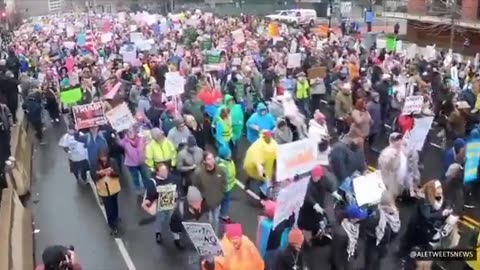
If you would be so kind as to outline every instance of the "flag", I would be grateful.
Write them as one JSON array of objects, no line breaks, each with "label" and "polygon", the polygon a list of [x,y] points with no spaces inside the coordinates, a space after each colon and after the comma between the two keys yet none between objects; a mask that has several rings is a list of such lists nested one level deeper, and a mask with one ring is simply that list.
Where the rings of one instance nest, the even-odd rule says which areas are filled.
[{"label": "flag", "polygon": [[96,55],[98,53],[96,49],[95,48],[95,37],[92,31],[93,30],[87,29],[85,33],[85,45],[84,45],[86,49]]}]

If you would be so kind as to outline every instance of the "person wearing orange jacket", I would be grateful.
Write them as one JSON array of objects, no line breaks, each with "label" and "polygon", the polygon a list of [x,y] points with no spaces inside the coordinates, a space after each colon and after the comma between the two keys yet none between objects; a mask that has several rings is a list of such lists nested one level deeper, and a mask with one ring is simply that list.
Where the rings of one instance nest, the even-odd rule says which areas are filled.
[{"label": "person wearing orange jacket", "polygon": [[215,263],[215,267],[218,265],[221,268],[213,268],[215,270],[221,269],[224,270],[264,270],[265,266],[264,262],[260,254],[255,245],[247,236],[243,235],[242,224],[227,224],[225,227],[225,235],[221,242],[224,254],[224,258],[216,258]]}]

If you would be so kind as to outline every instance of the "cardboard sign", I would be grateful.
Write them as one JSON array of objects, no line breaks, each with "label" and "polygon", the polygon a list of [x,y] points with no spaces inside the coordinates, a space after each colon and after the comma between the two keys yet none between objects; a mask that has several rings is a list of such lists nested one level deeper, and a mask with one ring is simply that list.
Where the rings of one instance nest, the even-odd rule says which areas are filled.
[{"label": "cardboard sign", "polygon": [[120,131],[127,130],[135,124],[136,122],[131,112],[128,107],[125,103],[122,103],[106,113],[106,116],[110,124],[116,131]]},{"label": "cardboard sign", "polygon": [[104,125],[107,123],[107,119],[106,119],[104,110],[104,106],[102,102],[98,102],[94,103],[89,103],[91,104],[73,106],[73,112],[75,123],[75,128],[78,130],[93,127]]},{"label": "cardboard sign", "polygon": [[223,256],[223,251],[220,242],[215,233],[211,225],[207,223],[186,222],[182,222],[184,228],[197,251],[200,256]]},{"label": "cardboard sign", "polygon": [[65,104],[74,104],[78,102],[82,99],[83,95],[83,94],[82,90],[80,86],[74,86],[76,87],[72,87],[64,89],[60,92],[60,101]]},{"label": "cardboard sign", "polygon": [[353,188],[355,195],[356,201],[359,206],[368,205],[374,205],[379,203],[381,198],[382,194],[386,189],[381,176],[380,171],[375,172],[371,173],[357,177],[352,180]]},{"label": "cardboard sign", "polygon": [[417,114],[421,112],[423,107],[424,101],[423,103],[424,99],[423,96],[409,96],[405,98],[405,101],[402,112],[403,115],[408,115],[413,113]]},{"label": "cardboard sign", "polygon": [[172,184],[169,185],[157,186],[157,192],[159,193],[159,197],[157,201],[157,207],[158,211],[165,210],[173,210],[176,204],[177,194],[177,189],[176,185]]},{"label": "cardboard sign", "polygon": [[282,181],[295,176],[301,174],[305,173],[313,169],[318,163],[318,154],[317,147],[312,147],[317,145],[315,141],[310,139],[306,139],[302,140],[284,144],[278,145],[278,151],[276,171],[276,175],[277,181]]},{"label": "cardboard sign", "polygon": [[[297,221],[300,208],[303,204],[309,181],[309,177],[306,177],[298,181],[292,183],[287,186],[280,191],[277,198],[277,205],[274,216],[273,221],[273,226],[274,228],[278,225],[284,220],[288,219],[293,214],[295,214],[295,218]],[[310,148],[316,148],[315,146]]]},{"label": "cardboard sign", "polygon": [[179,95],[184,93],[185,78],[182,76],[177,72],[168,72],[167,74],[166,72],[165,89],[165,93],[167,97]]},{"label": "cardboard sign", "polygon": [[307,70],[308,75],[308,79],[326,78],[327,68],[325,67],[313,67]]},{"label": "cardboard sign", "polygon": [[301,66],[301,53],[290,53],[288,54],[287,63],[287,68],[296,68]]}]

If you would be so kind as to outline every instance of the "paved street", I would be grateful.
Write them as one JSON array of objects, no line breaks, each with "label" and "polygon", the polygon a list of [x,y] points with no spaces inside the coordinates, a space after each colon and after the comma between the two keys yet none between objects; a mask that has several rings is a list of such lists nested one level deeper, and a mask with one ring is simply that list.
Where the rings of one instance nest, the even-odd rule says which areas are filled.
[{"label": "paved street", "polygon": [[[127,270],[137,269],[141,270],[160,269],[187,269],[188,260],[181,252],[177,252],[173,246],[170,236],[165,235],[164,246],[159,246],[155,243],[153,223],[143,225],[148,217],[140,208],[136,201],[136,196],[130,192],[127,181],[123,179],[123,188],[119,197],[120,213],[122,219],[120,239],[111,237],[101,208],[92,192],[92,187],[77,185],[73,177],[68,171],[68,161],[66,155],[61,148],[56,145],[65,129],[64,125],[56,127],[48,127],[46,134],[48,139],[48,144],[44,146],[37,146],[34,155],[34,182],[32,199],[36,232],[35,237],[35,246],[37,263],[41,261],[41,253],[46,246],[53,244],[74,245],[79,259],[84,269],[93,270]],[[255,240],[257,215],[261,212],[258,204],[238,187],[233,197],[231,212],[232,219],[243,223],[245,233],[253,240]],[[428,143],[423,158],[425,168],[423,172],[423,181],[439,176],[439,167],[441,155],[441,151]],[[311,269],[328,269],[326,262],[330,250],[325,247],[308,250]],[[412,209],[411,205],[401,206],[402,221],[407,221]],[[382,269],[390,270],[396,261],[390,254],[385,260]],[[374,168],[376,158],[375,154],[369,154],[368,159],[369,164]],[[331,118],[330,110],[324,103],[321,109],[327,116]],[[386,147],[386,136],[378,141],[378,148]],[[462,230],[467,233],[470,229],[462,224]],[[471,212],[470,217],[479,217],[478,213]],[[241,172],[240,179],[245,179]],[[360,258],[359,267],[363,264]],[[395,242],[394,247],[399,244]],[[245,150],[245,145],[241,150]]]}]

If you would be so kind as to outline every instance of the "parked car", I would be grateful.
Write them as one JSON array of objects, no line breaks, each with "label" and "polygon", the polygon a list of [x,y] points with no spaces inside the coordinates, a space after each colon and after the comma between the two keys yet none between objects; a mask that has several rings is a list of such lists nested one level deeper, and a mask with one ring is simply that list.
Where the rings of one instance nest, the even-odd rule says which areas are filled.
[{"label": "parked car", "polygon": [[273,14],[264,17],[268,20],[277,21],[294,25],[292,26],[310,25],[312,26],[316,24],[317,15],[316,11],[312,9],[293,9],[289,10],[280,10]]}]

